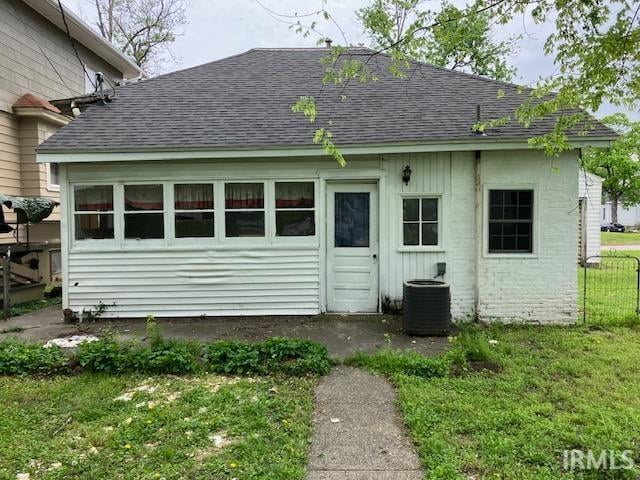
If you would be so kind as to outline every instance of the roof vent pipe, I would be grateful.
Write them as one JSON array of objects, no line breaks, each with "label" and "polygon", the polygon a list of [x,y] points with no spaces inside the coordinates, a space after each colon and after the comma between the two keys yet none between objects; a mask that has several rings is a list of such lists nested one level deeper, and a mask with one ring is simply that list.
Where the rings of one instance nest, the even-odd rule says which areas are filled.
[{"label": "roof vent pipe", "polygon": [[332,40],[329,38],[325,38],[325,42],[326,48],[331,48],[332,46]]}]

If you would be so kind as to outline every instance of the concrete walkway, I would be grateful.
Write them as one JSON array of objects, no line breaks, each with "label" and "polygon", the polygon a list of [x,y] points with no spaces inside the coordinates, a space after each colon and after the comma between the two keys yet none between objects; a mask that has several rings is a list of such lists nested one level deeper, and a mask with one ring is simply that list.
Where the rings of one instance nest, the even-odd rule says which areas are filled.
[{"label": "concrete walkway", "polygon": [[[373,352],[388,345],[396,349],[410,349],[425,355],[435,355],[445,351],[450,346],[446,337],[411,337],[402,333],[401,317],[390,315],[319,315],[294,317],[266,317],[190,318],[166,320],[157,319],[164,337],[206,341],[237,339],[249,341],[257,341],[276,336],[303,338],[326,344],[331,356],[337,358],[345,358],[358,351]],[[82,334],[98,334],[105,328],[117,334],[123,339],[145,338],[145,319],[118,319],[101,321],[94,324],[68,325],[63,323],[61,307],[49,307],[21,316],[12,318],[6,322],[0,320],[0,340],[11,336],[32,341],[47,341],[54,338]],[[22,328],[21,332],[10,331],[16,327]]]},{"label": "concrete walkway", "polygon": [[425,476],[411,440],[406,434],[402,420],[396,408],[396,399],[394,389],[386,380],[354,368],[338,367],[321,380],[316,390],[316,411],[314,417],[314,430],[308,464],[308,480],[419,480]]}]

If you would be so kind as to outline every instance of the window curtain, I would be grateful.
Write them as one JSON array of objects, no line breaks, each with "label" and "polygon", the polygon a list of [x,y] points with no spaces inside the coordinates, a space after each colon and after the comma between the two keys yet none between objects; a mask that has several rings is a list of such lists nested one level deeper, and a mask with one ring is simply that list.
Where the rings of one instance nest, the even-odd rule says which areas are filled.
[{"label": "window curtain", "polygon": [[74,191],[75,211],[113,211],[113,187],[110,185],[104,185],[102,186],[76,186]]},{"label": "window curtain", "polygon": [[195,210],[214,209],[213,185],[209,184],[182,184],[180,185],[175,185],[175,210]]},{"label": "window curtain", "polygon": [[305,182],[276,182],[276,208],[314,208],[314,187],[313,183]]},{"label": "window curtain", "polygon": [[225,185],[225,205],[227,209],[260,209],[264,208],[264,187],[262,183],[233,183]]},{"label": "window curtain", "polygon": [[163,210],[163,185],[125,185],[124,189],[125,203],[125,211],[131,211],[154,210]]}]

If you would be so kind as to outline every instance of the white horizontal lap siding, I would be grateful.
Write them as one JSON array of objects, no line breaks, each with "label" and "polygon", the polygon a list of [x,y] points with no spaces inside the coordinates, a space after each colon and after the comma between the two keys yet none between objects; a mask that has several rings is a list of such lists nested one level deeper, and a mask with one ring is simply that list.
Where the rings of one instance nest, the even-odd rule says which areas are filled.
[{"label": "white horizontal lap siding", "polygon": [[[451,286],[452,314],[458,320],[473,315],[475,275],[475,220],[474,165],[472,152],[438,152],[434,153],[396,154],[384,156],[384,168],[386,172],[386,201],[389,223],[388,228],[381,230],[386,251],[382,257],[381,272],[381,295],[384,305],[387,301],[391,307],[399,307],[402,301],[404,281],[415,279],[430,279],[435,276],[437,262],[445,262],[447,270],[444,280]],[[439,225],[442,248],[417,251],[403,251],[402,228],[402,197],[419,195],[439,197],[441,203]],[[410,182],[406,186],[402,180],[402,172],[407,164],[412,171]]]},{"label": "white horizontal lap siding", "polygon": [[266,247],[235,251],[203,250],[199,249],[161,252],[137,251],[109,252],[70,252],[69,257],[69,307],[76,311],[93,308],[100,302],[113,306],[107,310],[106,317],[137,317],[149,315],[185,317],[194,316],[298,314],[313,314],[319,312],[319,257],[317,248],[270,249]]},{"label": "white horizontal lap siding", "polygon": [[[149,314],[168,317],[313,314],[320,313],[320,250],[318,245],[322,230],[322,202],[316,190],[317,238],[301,238],[290,244],[267,238],[245,239],[203,239],[202,243],[193,242],[188,246],[175,245],[170,238],[164,247],[155,244],[149,249],[109,243],[104,251],[99,247],[89,249],[81,242],[65,242],[67,259],[64,263],[67,293],[65,305],[77,312],[94,308],[100,302],[116,305],[107,309],[106,317],[143,317]],[[326,158],[253,159],[249,161],[202,160],[188,161],[93,163],[67,165],[63,194],[69,196],[73,184],[136,182],[189,183],[217,182],[215,216],[221,223],[224,202],[221,196],[222,182],[310,180],[318,182],[325,172],[336,171],[345,176],[380,168],[379,157],[349,158],[346,169],[340,169],[334,160]],[[273,229],[272,220],[267,214],[268,229]],[[172,219],[167,219],[167,235],[171,235],[169,226]],[[71,235],[71,226],[66,224],[66,234]]]}]

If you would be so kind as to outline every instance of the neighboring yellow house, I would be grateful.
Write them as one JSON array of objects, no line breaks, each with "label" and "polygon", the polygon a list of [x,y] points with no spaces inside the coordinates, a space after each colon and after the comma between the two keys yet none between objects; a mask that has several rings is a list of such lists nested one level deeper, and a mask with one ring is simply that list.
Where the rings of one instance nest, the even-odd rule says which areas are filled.
[{"label": "neighboring yellow house", "polygon": [[[71,121],[72,117],[64,114],[48,101],[93,94],[96,72],[101,72],[105,79],[105,87],[141,76],[141,69],[69,10],[64,11],[69,33],[64,24],[63,17],[56,0],[0,0],[0,194],[12,196],[59,198],[58,164],[46,165],[36,163],[35,148],[56,130]],[[0,251],[4,252],[10,244],[14,264],[12,281],[27,285],[48,283],[56,280],[60,273],[60,228],[58,207],[43,223],[29,225],[28,239],[24,225],[11,232],[0,234]],[[3,206],[5,222],[15,227],[16,216],[13,212]]]}]

